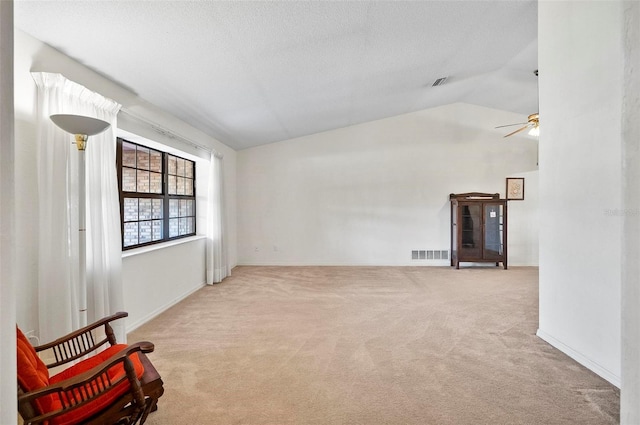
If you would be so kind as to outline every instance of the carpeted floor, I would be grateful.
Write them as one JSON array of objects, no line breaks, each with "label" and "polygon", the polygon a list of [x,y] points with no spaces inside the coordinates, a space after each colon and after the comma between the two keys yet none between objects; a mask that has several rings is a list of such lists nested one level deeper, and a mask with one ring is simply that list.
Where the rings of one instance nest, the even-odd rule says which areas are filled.
[{"label": "carpeted floor", "polygon": [[536,337],[538,311],[537,268],[471,268],[461,269],[426,267],[237,267],[223,283],[202,289],[129,335],[129,341],[150,340],[157,346],[150,357],[165,381],[165,394],[146,424],[267,424],[271,425],[336,424],[614,424],[619,422],[619,390]]}]

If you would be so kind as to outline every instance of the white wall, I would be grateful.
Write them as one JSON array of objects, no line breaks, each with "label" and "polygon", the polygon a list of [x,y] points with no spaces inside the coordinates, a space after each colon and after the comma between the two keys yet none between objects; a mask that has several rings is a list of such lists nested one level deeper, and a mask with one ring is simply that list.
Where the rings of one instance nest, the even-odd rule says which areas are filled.
[{"label": "white wall", "polygon": [[[449,265],[448,261],[411,261],[411,250],[447,250],[450,246],[450,215],[449,194],[476,191],[505,194],[505,177],[536,170],[537,142],[528,136],[503,138],[504,132],[493,128],[498,125],[525,121],[527,117],[467,104],[453,104],[264,146],[238,151],[238,256],[240,264],[331,265]],[[526,228],[513,233],[529,239],[515,242],[512,254],[520,265],[536,265],[537,240]],[[535,212],[520,208],[513,218],[526,216]],[[535,183],[526,189],[533,194]]]},{"label": "white wall", "polygon": [[621,139],[622,51],[621,47],[622,7],[620,2],[545,2],[539,2],[539,76],[541,129],[540,146],[540,317],[538,335],[612,383],[620,386],[621,326],[621,206]]},{"label": "white wall", "polygon": [[640,219],[640,127],[640,72],[640,2],[627,2],[624,6],[623,50],[625,58],[624,71],[622,125],[623,153],[623,211],[629,212],[622,216],[623,221],[622,321],[622,364],[621,409],[620,420],[622,424],[640,424]]},{"label": "white wall", "polygon": [[[127,322],[127,331],[131,331],[200,288],[205,284],[205,257],[204,253],[206,238],[189,238],[189,242],[181,242],[171,246],[160,249],[144,248],[146,252],[142,254],[125,253],[123,260],[123,282],[125,289],[125,310],[130,313]],[[191,261],[176,262],[176,259],[187,259]],[[171,267],[162,267],[167,264]]]},{"label": "white wall", "polygon": [[[35,161],[36,118],[36,88],[30,72],[35,71],[57,72],[82,85],[122,104],[124,109],[131,111],[136,116],[119,116],[119,126],[196,156],[202,156],[202,150],[196,148],[185,140],[214,149],[224,155],[226,212],[229,226],[229,262],[232,268],[236,263],[235,196],[235,172],[236,152],[212,138],[140,99],[134,94],[21,31],[15,30],[15,78],[16,140],[15,165],[17,177],[16,182],[16,233],[20,235],[16,248],[15,276],[18,283],[16,287],[17,323],[25,330],[38,330],[37,263],[36,229],[37,193]],[[171,262],[166,261],[166,253],[155,250],[123,259],[125,306],[134,310],[127,322],[127,327],[140,324],[140,320],[153,316],[163,306],[168,307],[181,297],[202,285],[204,278],[204,241],[200,240],[168,248],[167,252],[173,254]],[[178,279],[173,263],[181,263],[189,270]],[[149,122],[158,124],[173,134],[163,135],[155,131]],[[153,274],[145,274],[137,269],[141,264],[146,267],[153,263]],[[154,294],[147,303],[148,294]],[[200,230],[205,231],[204,226],[200,226]]]},{"label": "white wall", "polygon": [[0,187],[2,195],[0,199],[0,424],[17,424],[17,412],[13,409],[16,404],[16,354],[15,323],[16,317],[14,289],[16,285],[13,273],[16,234],[14,228],[14,119],[13,96],[14,92],[13,73],[13,1],[1,1],[0,6],[0,96],[2,102],[0,109]]},{"label": "white wall", "polygon": [[521,201],[510,201],[508,204],[508,257],[509,265],[518,266],[537,266],[539,263],[539,219],[538,215],[539,205],[539,170],[527,172],[515,173],[508,177],[523,177],[525,180],[525,199]]},{"label": "white wall", "polygon": [[15,281],[19,283],[16,287],[16,305],[17,323],[25,332],[38,329],[37,253],[38,253],[36,228],[38,224],[36,157],[36,88],[30,73],[34,56],[40,46],[26,40],[20,31],[15,30],[14,70],[15,90],[15,170],[16,175],[15,188],[15,206],[16,210],[15,225],[16,233],[20,235],[16,240],[16,253],[14,273]]}]

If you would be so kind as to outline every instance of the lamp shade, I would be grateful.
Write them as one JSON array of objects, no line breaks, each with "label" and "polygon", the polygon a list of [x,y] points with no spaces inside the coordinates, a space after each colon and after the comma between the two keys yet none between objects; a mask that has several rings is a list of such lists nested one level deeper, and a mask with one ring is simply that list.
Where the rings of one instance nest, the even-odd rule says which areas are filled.
[{"label": "lamp shade", "polygon": [[76,135],[81,135],[90,136],[98,134],[106,130],[110,125],[108,122],[98,119],[90,117],[70,114],[55,114],[50,116],[50,118],[58,127],[67,132]]}]

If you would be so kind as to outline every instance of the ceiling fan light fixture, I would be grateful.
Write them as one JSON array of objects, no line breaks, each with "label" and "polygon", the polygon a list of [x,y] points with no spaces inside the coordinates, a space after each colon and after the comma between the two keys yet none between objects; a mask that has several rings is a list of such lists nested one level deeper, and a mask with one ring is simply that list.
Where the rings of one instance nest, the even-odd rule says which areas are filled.
[{"label": "ceiling fan light fixture", "polygon": [[535,113],[529,115],[526,123],[522,123],[503,125],[495,128],[501,128],[508,127],[516,125],[522,125],[524,126],[504,136],[505,138],[521,132],[529,128],[528,134],[535,136],[539,136],[539,113]]},{"label": "ceiling fan light fixture", "polygon": [[528,123],[531,127],[531,128],[528,132],[529,135],[537,137],[539,136],[539,113],[535,113],[528,116]]}]

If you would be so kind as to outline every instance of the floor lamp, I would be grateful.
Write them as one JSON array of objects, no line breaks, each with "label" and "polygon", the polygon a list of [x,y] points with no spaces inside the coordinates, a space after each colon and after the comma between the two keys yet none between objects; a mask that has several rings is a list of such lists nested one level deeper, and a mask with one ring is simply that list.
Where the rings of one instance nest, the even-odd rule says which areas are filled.
[{"label": "floor lamp", "polygon": [[80,327],[87,325],[87,292],[86,269],[86,228],[85,223],[86,219],[85,166],[85,151],[88,137],[105,131],[110,125],[108,122],[90,117],[84,116],[65,114],[54,114],[49,117],[58,127],[65,131],[74,135],[78,153],[78,217],[79,239],[79,281],[78,285],[79,323]]}]

